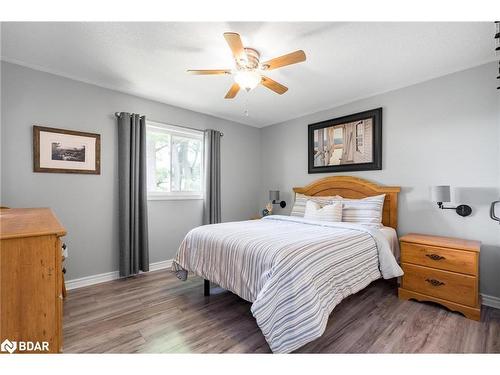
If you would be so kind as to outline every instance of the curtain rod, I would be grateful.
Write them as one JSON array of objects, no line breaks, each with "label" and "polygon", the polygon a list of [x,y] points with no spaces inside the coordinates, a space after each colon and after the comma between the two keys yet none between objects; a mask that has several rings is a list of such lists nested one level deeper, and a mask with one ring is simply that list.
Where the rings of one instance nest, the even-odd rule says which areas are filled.
[{"label": "curtain rod", "polygon": [[[149,121],[167,125],[183,128],[191,130],[203,132],[206,129],[199,129],[176,124],[166,123],[161,121],[157,121],[153,119],[149,120]],[[120,112],[115,112],[115,116],[119,118]],[[224,133],[220,131],[221,137],[225,136],[224,135]]]}]

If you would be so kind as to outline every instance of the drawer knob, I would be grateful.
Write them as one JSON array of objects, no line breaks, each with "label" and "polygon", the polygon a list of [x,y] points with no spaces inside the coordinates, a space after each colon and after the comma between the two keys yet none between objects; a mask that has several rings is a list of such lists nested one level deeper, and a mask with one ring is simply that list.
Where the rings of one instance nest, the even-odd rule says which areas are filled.
[{"label": "drawer knob", "polygon": [[445,283],[435,279],[426,279],[425,281],[431,284],[432,286],[437,287],[443,285],[445,285]]},{"label": "drawer knob", "polygon": [[446,259],[446,258],[437,254],[426,254],[426,256],[433,260],[437,261],[441,260]]}]

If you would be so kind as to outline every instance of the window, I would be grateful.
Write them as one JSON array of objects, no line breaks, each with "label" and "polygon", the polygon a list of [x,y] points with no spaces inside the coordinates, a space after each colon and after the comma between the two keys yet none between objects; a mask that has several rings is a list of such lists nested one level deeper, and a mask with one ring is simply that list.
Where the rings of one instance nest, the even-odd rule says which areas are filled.
[{"label": "window", "polygon": [[364,122],[362,121],[356,124],[356,151],[363,153],[364,153]]},{"label": "window", "polygon": [[148,121],[146,138],[147,148],[147,179],[148,199],[203,199],[203,194],[203,131],[190,130],[179,127]]}]

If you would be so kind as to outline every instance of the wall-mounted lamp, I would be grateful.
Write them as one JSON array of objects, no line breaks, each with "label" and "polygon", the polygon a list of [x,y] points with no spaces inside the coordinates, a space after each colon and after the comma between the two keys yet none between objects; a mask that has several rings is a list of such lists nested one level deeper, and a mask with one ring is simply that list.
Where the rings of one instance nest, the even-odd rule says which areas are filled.
[{"label": "wall-mounted lamp", "polygon": [[471,207],[467,205],[460,205],[456,207],[444,207],[442,203],[451,201],[450,196],[450,186],[446,185],[442,185],[440,186],[433,186],[431,190],[432,201],[437,203],[438,207],[442,209],[454,209],[458,215],[465,217],[471,215],[472,211]]},{"label": "wall-mounted lamp", "polygon": [[284,201],[280,201],[280,199],[279,195],[280,191],[278,190],[270,190],[269,193],[269,198],[273,205],[274,204],[279,204],[281,208],[285,208],[286,206],[286,202]]}]

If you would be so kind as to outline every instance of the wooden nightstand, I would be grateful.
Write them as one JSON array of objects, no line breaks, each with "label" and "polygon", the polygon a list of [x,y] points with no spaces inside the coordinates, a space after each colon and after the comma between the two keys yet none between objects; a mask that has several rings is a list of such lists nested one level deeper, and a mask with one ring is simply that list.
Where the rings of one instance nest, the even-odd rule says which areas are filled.
[{"label": "wooden nightstand", "polygon": [[411,233],[400,238],[401,256],[401,263],[404,273],[398,293],[400,299],[408,299],[412,298],[421,301],[432,301],[445,306],[451,310],[460,312],[470,319],[480,320],[479,279],[479,264],[480,242],[455,238],[435,236]]}]

